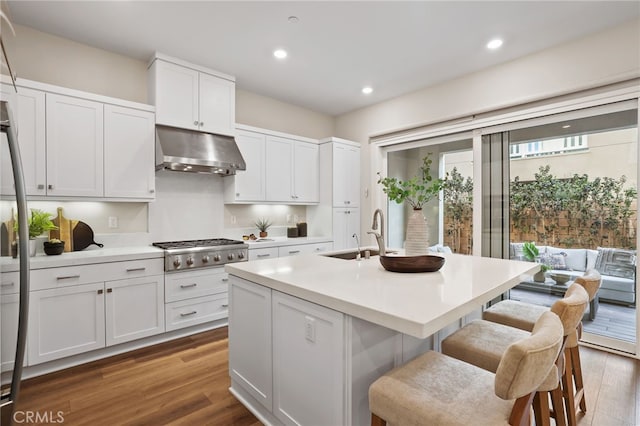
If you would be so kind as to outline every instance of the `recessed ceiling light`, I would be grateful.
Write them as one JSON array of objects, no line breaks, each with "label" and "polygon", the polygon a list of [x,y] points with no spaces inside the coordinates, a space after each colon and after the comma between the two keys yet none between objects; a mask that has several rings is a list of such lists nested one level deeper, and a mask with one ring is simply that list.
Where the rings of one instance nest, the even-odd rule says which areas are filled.
[{"label": "recessed ceiling light", "polygon": [[569,124],[564,125],[562,127],[563,129],[567,129],[571,127],[571,125]]},{"label": "recessed ceiling light", "polygon": [[373,90],[371,87],[367,86],[368,87],[363,87],[362,89],[362,93],[365,94],[370,94],[374,91]]},{"label": "recessed ceiling light", "polygon": [[274,56],[279,59],[283,59],[287,57],[287,53],[285,50],[281,49],[278,49],[273,52],[273,54]]},{"label": "recessed ceiling light", "polygon": [[288,18],[288,22],[293,23],[297,23],[299,20],[300,19],[296,16],[289,16]]},{"label": "recessed ceiling light", "polygon": [[493,50],[497,49],[502,46],[503,42],[501,39],[497,39],[497,38],[488,42],[487,47],[489,49]]}]

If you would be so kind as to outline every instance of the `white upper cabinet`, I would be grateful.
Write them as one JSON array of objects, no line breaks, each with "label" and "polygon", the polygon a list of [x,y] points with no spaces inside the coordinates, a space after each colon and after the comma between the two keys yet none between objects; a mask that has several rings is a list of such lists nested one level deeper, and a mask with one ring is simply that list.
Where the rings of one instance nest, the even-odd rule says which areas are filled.
[{"label": "white upper cabinet", "polygon": [[255,201],[265,201],[265,147],[266,139],[264,134],[257,133],[239,130],[235,139],[239,149],[246,164],[246,170],[238,172],[234,177],[229,177],[225,178],[225,185],[229,187],[225,189],[225,193],[226,201],[248,202]]},{"label": "white upper cabinet", "polygon": [[155,171],[153,162],[154,154],[154,114],[150,112],[110,105],[104,105],[104,161],[105,197],[114,197],[144,199],[146,198],[153,199],[155,195]]},{"label": "white upper cabinet", "polygon": [[319,147],[313,140],[297,136],[263,130],[243,126],[237,130],[236,141],[246,163],[246,171],[240,171],[234,176],[225,178],[225,203],[243,203],[258,202],[288,204],[315,204],[319,202]]},{"label": "white upper cabinet", "polygon": [[[8,101],[13,115],[14,123],[17,131],[27,195],[46,195],[45,118],[45,92],[19,87],[17,94],[11,85],[1,84],[1,91],[2,99]],[[15,195],[14,184],[8,145],[5,141],[7,135],[2,133],[0,137],[2,141],[0,148],[1,174],[0,192],[4,195]]]},{"label": "white upper cabinet", "polygon": [[317,203],[319,199],[319,165],[318,146],[314,144],[275,136],[267,136],[266,147],[266,178],[267,186],[266,190],[267,200],[276,202],[295,203]]},{"label": "white upper cabinet", "polygon": [[189,63],[162,55],[156,55],[149,69],[150,95],[151,100],[156,106],[156,123],[164,125],[226,135],[235,135],[235,78]]},{"label": "white upper cabinet", "polygon": [[103,188],[103,103],[54,94],[46,94],[46,111],[47,123],[46,127],[47,189],[47,195],[64,196],[83,196],[102,197],[104,193]]},{"label": "white upper cabinet", "polygon": [[359,206],[360,175],[360,148],[349,145],[338,143],[333,143],[333,203],[334,207],[355,207]]}]

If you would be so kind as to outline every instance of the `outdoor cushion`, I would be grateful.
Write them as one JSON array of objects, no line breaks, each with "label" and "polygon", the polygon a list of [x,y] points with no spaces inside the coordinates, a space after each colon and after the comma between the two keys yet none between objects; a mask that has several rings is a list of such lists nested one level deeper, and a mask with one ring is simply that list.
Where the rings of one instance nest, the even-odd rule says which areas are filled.
[{"label": "outdoor cushion", "polygon": [[[547,253],[553,253],[551,254],[561,253],[565,253],[564,262],[568,270],[569,269],[579,271],[585,271],[587,258],[587,249],[579,249],[557,248],[548,246]],[[560,269],[562,268],[557,268],[553,267],[553,269]]]},{"label": "outdoor cushion", "polygon": [[598,257],[596,261],[595,269],[603,275],[630,279],[634,279],[635,275],[635,251],[613,248],[606,248],[598,247]]},{"label": "outdoor cushion", "polygon": [[588,270],[595,269],[596,261],[598,256],[598,252],[597,250],[587,249],[587,259],[586,270]]}]

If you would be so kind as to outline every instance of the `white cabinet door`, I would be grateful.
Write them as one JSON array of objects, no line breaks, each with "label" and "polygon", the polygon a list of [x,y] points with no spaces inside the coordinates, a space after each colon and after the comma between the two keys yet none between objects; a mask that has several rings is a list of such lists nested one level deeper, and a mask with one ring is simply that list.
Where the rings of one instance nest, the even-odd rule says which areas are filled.
[{"label": "white cabinet door", "polygon": [[0,332],[2,339],[0,346],[0,372],[13,370],[17,340],[18,324],[19,302],[19,294],[8,294],[0,296]]},{"label": "white cabinet door", "polygon": [[55,196],[88,196],[99,197],[103,196],[103,104],[71,97],[51,94],[46,94],[46,130],[47,146],[46,150],[47,166],[47,194]]},{"label": "white cabinet door", "polygon": [[[272,362],[271,289],[231,276],[229,283],[229,371],[231,378],[235,382],[271,412],[273,399],[272,376]],[[307,388],[311,390],[315,388],[307,383]]]},{"label": "white cabinet door", "polygon": [[159,275],[115,281],[105,282],[106,296],[105,306],[106,330],[106,345],[109,346],[165,332],[164,310],[164,275]]},{"label": "white cabinet door", "polygon": [[273,202],[282,202],[287,203],[296,201],[292,189],[293,167],[293,158],[294,142],[289,139],[272,136],[267,136],[266,141],[266,200]]},{"label": "white cabinet door", "polygon": [[235,201],[264,201],[266,192],[265,183],[265,135],[257,133],[243,131],[239,131],[236,137],[237,144],[246,164],[246,171],[240,171],[233,177],[227,177],[224,181],[234,182],[235,188],[229,190],[233,192],[228,199]]},{"label": "white cabinet door", "polygon": [[[45,93],[40,91],[19,87],[17,95],[12,85],[1,84],[1,99],[8,101],[13,114],[14,124],[17,132],[27,195],[46,195],[45,118]],[[5,195],[15,195],[14,183],[8,145],[6,141],[6,134],[2,133],[0,137],[1,144],[0,149],[1,173],[0,194]]]},{"label": "white cabinet door", "polygon": [[286,425],[335,425],[346,424],[344,405],[345,355],[343,334],[344,314],[279,292],[274,291],[272,295],[273,337],[273,385],[274,391],[273,414]]},{"label": "white cabinet door", "polygon": [[199,110],[200,130],[211,133],[230,135],[235,135],[235,82],[204,73],[199,73]]},{"label": "white cabinet door", "polygon": [[171,126],[196,130],[199,130],[199,101],[198,97],[199,87],[199,72],[192,69],[159,60],[155,60],[153,66],[155,70],[155,85],[154,89],[156,112],[156,123]]},{"label": "white cabinet door", "polygon": [[315,202],[319,202],[319,148],[317,144],[299,142],[295,142],[293,166],[294,171],[293,180],[293,191],[294,201],[308,203]]},{"label": "white cabinet door", "polygon": [[333,210],[333,250],[339,250],[351,248],[356,248],[357,244],[356,239],[352,236],[355,234],[360,238],[360,229],[359,209],[335,208]]},{"label": "white cabinet door", "polygon": [[360,180],[360,152],[359,148],[334,142],[333,147],[333,203],[334,207],[357,207],[359,204]]},{"label": "white cabinet door", "polygon": [[109,105],[104,105],[104,161],[105,197],[155,199],[155,135],[154,131],[155,123],[154,113]]},{"label": "white cabinet door", "polygon": [[104,283],[98,283],[30,292],[30,304],[28,342],[29,363],[33,365],[105,347],[104,296]]}]

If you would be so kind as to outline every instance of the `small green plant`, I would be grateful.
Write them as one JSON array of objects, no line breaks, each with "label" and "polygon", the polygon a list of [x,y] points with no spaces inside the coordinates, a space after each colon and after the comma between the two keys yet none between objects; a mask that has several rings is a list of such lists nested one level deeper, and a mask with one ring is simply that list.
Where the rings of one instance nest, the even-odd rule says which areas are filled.
[{"label": "small green plant", "polygon": [[[540,254],[538,249],[533,242],[525,242],[523,245],[523,254],[526,259],[533,262],[539,259]],[[540,263],[541,267],[541,272],[547,272],[550,268],[548,265],[541,261]]]},{"label": "small green plant", "polygon": [[434,179],[430,172],[432,161],[430,152],[422,159],[423,163],[420,169],[420,175],[405,181],[390,177],[382,178],[378,171],[379,180],[376,182],[383,186],[383,192],[387,195],[389,199],[399,204],[406,201],[411,205],[414,210],[422,209],[423,205],[438,196],[439,192],[442,188],[443,184],[443,180],[438,178]]},{"label": "small green plant", "polygon": [[254,224],[258,229],[261,232],[266,232],[269,227],[272,226],[272,222],[265,218],[261,218],[257,220]]},{"label": "small green plant", "polygon": [[[31,215],[29,218],[29,238],[32,239],[43,234],[45,232],[52,230],[58,229],[56,225],[55,226],[51,219],[51,214],[38,209],[31,209]],[[19,229],[19,224],[16,218],[14,229],[17,233]]]}]

